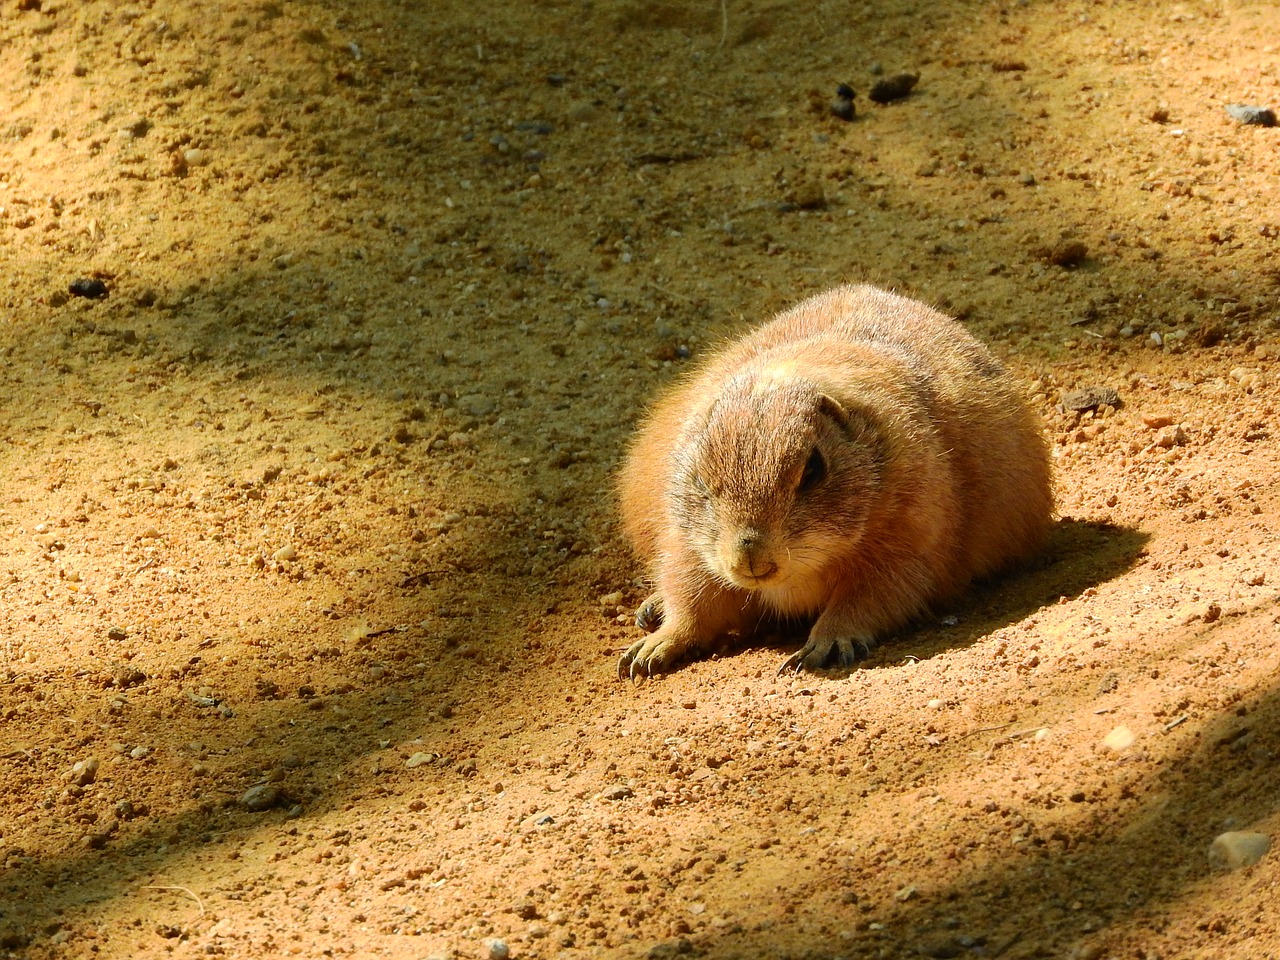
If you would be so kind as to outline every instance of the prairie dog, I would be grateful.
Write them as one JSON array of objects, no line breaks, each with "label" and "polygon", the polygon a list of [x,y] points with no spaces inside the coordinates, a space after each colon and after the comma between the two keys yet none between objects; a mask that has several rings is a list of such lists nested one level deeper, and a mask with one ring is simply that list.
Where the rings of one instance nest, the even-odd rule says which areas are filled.
[{"label": "prairie dog", "polygon": [[779,670],[851,665],[869,654],[877,639],[962,591],[970,581],[1027,558],[1041,548],[1052,522],[1053,506],[1048,450],[1041,425],[1019,388],[991,353],[957,322],[921,303],[866,285],[840,287],[806,300],[722,349],[656,403],[631,444],[618,484],[623,528],[657,585],[636,620],[653,633],[631,645],[619,662],[620,677],[644,678],[704,652],[722,634],[756,631],[762,623],[810,623],[807,641]]}]

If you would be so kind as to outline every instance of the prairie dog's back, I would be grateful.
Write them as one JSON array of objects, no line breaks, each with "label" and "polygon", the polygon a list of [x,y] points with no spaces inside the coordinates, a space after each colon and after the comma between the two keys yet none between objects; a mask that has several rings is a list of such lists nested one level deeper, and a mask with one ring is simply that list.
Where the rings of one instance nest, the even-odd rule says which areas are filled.
[{"label": "prairie dog's back", "polygon": [[945,443],[952,466],[959,509],[959,545],[967,556],[968,576],[981,576],[1041,547],[1054,509],[1049,454],[1041,423],[1028,407],[1025,392],[988,350],[956,321],[921,303],[868,285],[838,288],[808,300],[760,330],[766,337],[803,338],[837,330],[842,337],[872,341],[901,357],[933,394],[929,399],[934,422]]}]

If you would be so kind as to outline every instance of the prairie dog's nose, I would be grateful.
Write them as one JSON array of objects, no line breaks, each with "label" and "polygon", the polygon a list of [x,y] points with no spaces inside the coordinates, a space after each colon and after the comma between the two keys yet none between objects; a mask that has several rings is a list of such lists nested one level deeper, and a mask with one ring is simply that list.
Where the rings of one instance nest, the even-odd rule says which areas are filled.
[{"label": "prairie dog's nose", "polygon": [[766,538],[762,531],[752,528],[746,528],[737,535],[734,545],[734,560],[733,567],[734,573],[748,580],[765,580],[778,571],[778,565],[769,555],[766,545]]}]

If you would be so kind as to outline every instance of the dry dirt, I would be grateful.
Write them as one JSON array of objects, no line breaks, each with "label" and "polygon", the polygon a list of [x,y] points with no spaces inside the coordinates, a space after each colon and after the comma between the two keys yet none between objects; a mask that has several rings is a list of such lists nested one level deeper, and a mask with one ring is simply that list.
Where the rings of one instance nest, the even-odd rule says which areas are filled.
[{"label": "dry dirt", "polygon": [[[1280,582],[1278,533],[1280,130],[1236,123],[1225,105],[1280,106],[1276,2],[854,2],[462,1],[2,0],[0,31],[0,955],[25,958],[274,957],[895,957],[1232,958],[1280,956],[1280,851],[1232,871],[1208,857],[1223,830],[1280,834]],[[849,672],[775,678],[788,646],[747,645],[635,688],[614,677],[644,585],[616,530],[609,478],[645,400],[723,335],[835,282],[867,279],[922,297],[958,315],[1026,381],[1053,438],[1061,519],[1043,565],[991,585]],[[920,74],[910,97],[881,107],[866,99],[877,70]],[[1120,406],[1065,411],[1064,393],[1112,387]],[[839,82],[857,90],[852,123],[829,111]],[[101,280],[106,297],[71,296],[75,280]]]}]

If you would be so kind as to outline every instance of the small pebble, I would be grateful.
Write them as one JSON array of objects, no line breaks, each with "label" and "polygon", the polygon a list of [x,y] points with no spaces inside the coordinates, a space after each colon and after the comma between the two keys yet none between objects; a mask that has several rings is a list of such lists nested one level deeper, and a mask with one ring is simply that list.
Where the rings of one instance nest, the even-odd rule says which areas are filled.
[{"label": "small pebble", "polygon": [[873,85],[868,95],[869,99],[878,104],[884,104],[907,97],[918,83],[919,78],[918,74],[899,73],[878,81]]},{"label": "small pebble", "polygon": [[1061,395],[1061,404],[1064,409],[1075,412],[1083,412],[1096,409],[1102,406],[1109,406],[1117,409],[1122,403],[1116,390],[1110,387],[1102,386],[1087,386],[1066,391]]},{"label": "small pebble", "polygon": [[1076,266],[1084,262],[1087,257],[1087,246],[1079,240],[1064,240],[1048,247],[1040,248],[1037,252],[1038,258],[1055,266],[1069,267]]},{"label": "small pebble", "polygon": [[614,801],[630,798],[634,795],[632,789],[624,785],[617,785],[604,789],[600,795],[602,799]]},{"label": "small pebble", "polygon": [[821,183],[815,180],[806,180],[797,185],[789,198],[796,208],[804,210],[815,210],[824,208],[827,204],[825,192]]},{"label": "small pebble", "polygon": [[1117,753],[1125,750],[1136,741],[1136,737],[1130,729],[1122,725],[1113,729],[1102,741],[1102,747]]},{"label": "small pebble", "polygon": [[129,667],[128,664],[120,663],[111,668],[111,682],[123,690],[127,690],[132,686],[136,686],[146,681],[147,675],[136,667]]},{"label": "small pebble", "polygon": [[69,776],[73,784],[81,787],[90,785],[95,781],[99,766],[99,762],[95,757],[76,762],[71,769]]},{"label": "small pebble", "polygon": [[539,911],[535,902],[527,900],[518,902],[512,906],[512,912],[522,919],[527,920],[534,920],[539,918]]},{"label": "small pebble", "polygon": [[272,558],[277,561],[291,561],[297,558],[297,551],[292,545],[286,544],[278,549],[272,554]]},{"label": "small pebble", "polygon": [[406,767],[412,769],[434,762],[439,755],[427,752],[415,752],[406,762]]},{"label": "small pebble", "polygon": [[1174,425],[1160,430],[1155,441],[1155,446],[1164,449],[1170,449],[1176,446],[1183,446],[1187,439],[1185,431],[1181,425]]},{"label": "small pebble", "polygon": [[260,812],[268,810],[281,804],[285,799],[279,788],[271,784],[259,784],[248,789],[240,799],[241,806],[250,812]]},{"label": "small pebble", "polygon": [[491,960],[506,960],[510,955],[510,948],[504,940],[497,938],[493,938],[485,942],[486,951],[485,955]]},{"label": "small pebble", "polygon": [[1252,391],[1253,388],[1259,385],[1261,379],[1260,374],[1256,371],[1241,367],[1235,367],[1229,373],[1229,377],[1247,391]]},{"label": "small pebble", "polygon": [[1225,107],[1230,116],[1243,124],[1270,127],[1276,126],[1277,120],[1274,110],[1269,108],[1236,104],[1232,104]]},{"label": "small pebble", "polygon": [[517,121],[514,127],[518,132],[531,133],[540,136],[550,135],[556,129],[552,123],[542,120]]},{"label": "small pebble", "polygon": [[144,137],[151,129],[153,125],[150,120],[144,117],[138,117],[133,119],[119,130],[120,134],[125,138],[132,139]]},{"label": "small pebble", "polygon": [[144,814],[146,810],[145,805],[139,806],[126,798],[117,802],[114,807],[114,814],[117,819],[124,821],[128,821]]},{"label": "small pebble", "polygon": [[1221,834],[1213,840],[1209,853],[1211,861],[1217,867],[1233,870],[1258,863],[1268,851],[1271,843],[1270,837],[1261,833],[1232,831]]},{"label": "small pebble", "polygon": [[478,394],[460,396],[457,401],[457,406],[464,412],[473,416],[480,417],[488,415],[494,412],[497,406],[493,399]]},{"label": "small pebble", "polygon": [[75,296],[92,299],[97,299],[107,296],[109,291],[104,281],[96,278],[81,278],[72,282],[69,286],[69,292]]}]

